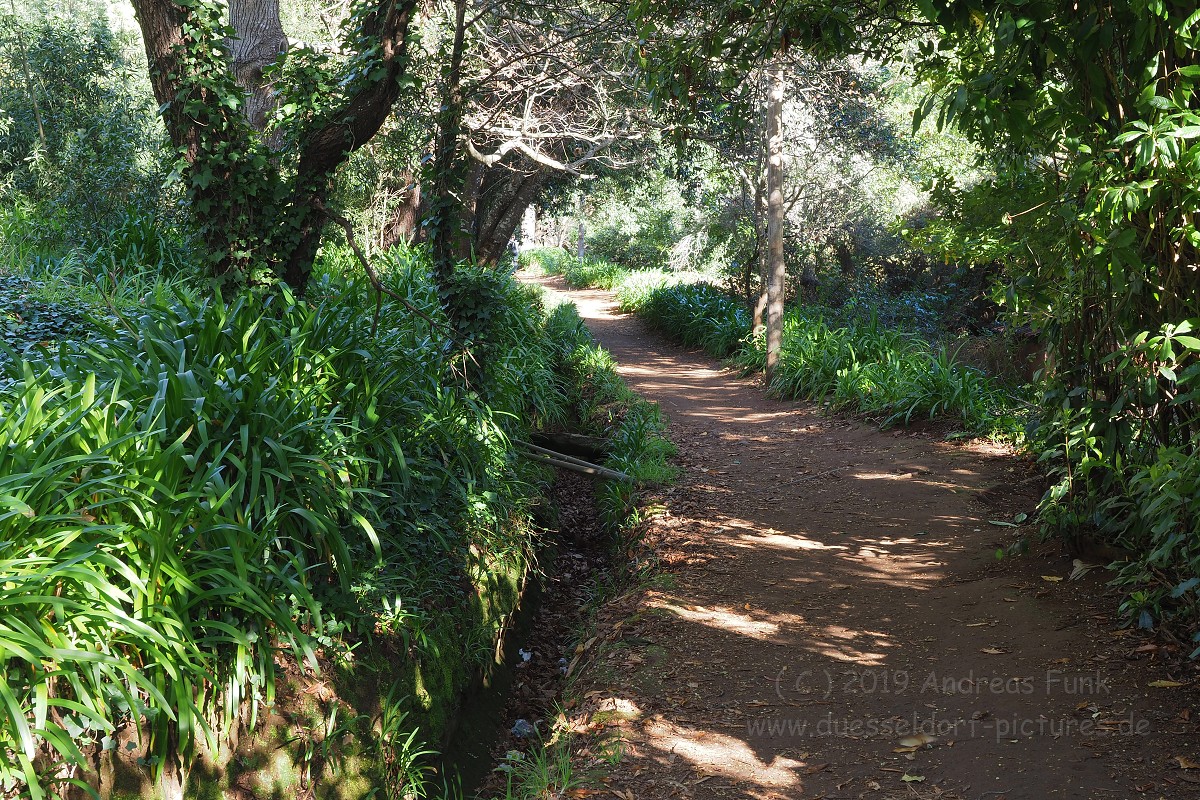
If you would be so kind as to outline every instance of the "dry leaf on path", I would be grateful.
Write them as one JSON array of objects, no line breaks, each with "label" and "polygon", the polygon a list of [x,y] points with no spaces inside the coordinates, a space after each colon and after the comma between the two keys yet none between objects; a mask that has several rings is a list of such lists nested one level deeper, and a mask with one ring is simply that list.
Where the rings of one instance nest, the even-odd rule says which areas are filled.
[{"label": "dry leaf on path", "polygon": [[1200,763],[1199,763],[1184,756],[1177,756],[1172,759],[1178,766],[1181,770],[1193,770],[1200,769]]},{"label": "dry leaf on path", "polygon": [[1011,652],[1000,648],[992,647],[988,647],[986,648],[982,648],[980,652],[993,655],[1006,654]]},{"label": "dry leaf on path", "polygon": [[1168,680],[1158,680],[1148,683],[1148,686],[1156,688],[1175,688],[1184,686],[1184,684],[1179,682]]},{"label": "dry leaf on path", "polygon": [[899,744],[904,747],[918,748],[933,743],[937,741],[937,737],[931,735],[926,733],[919,733],[914,735],[904,737],[899,740]]},{"label": "dry leaf on path", "polygon": [[925,777],[918,775],[910,775],[906,773],[901,777],[901,781],[908,783],[919,783],[925,781]]},{"label": "dry leaf on path", "polygon": [[1064,579],[1059,576],[1041,575],[1042,580],[1050,582],[1060,582]]}]

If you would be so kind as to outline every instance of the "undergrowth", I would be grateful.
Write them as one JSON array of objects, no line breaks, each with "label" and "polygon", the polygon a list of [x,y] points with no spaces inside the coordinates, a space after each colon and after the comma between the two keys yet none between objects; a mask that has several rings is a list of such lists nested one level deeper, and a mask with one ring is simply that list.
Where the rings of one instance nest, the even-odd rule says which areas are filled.
[{"label": "undergrowth", "polygon": [[[966,433],[1016,440],[1023,435],[1024,404],[996,380],[956,359],[953,351],[934,345],[916,332],[882,325],[877,314],[865,313],[857,306],[844,310],[807,306],[790,310],[786,316],[780,362],[768,391],[782,398],[816,400],[835,410],[869,415],[885,426],[908,424],[918,419],[948,418],[960,422]],[[676,276],[657,270],[631,272],[612,265],[580,263],[561,250],[546,249],[527,252],[526,261],[554,274],[563,274],[572,285],[613,288],[622,309],[636,313],[652,327],[684,345],[699,347],[717,358],[729,358],[746,372],[761,372],[765,366],[765,339],[751,331],[751,315],[743,303],[718,287],[705,282],[681,282]]]},{"label": "undergrowth", "polygon": [[0,575],[0,642],[10,666],[0,678],[0,779],[9,791],[34,797],[65,792],[95,749],[107,749],[133,729],[158,780],[202,748],[213,753],[245,701],[255,710],[272,702],[284,653],[310,670],[323,663],[352,665],[355,647],[375,637],[393,637],[419,661],[453,660],[459,672],[490,656],[490,640],[517,599],[514,582],[530,568],[534,541],[529,512],[544,477],[541,468],[514,454],[508,438],[526,433],[527,420],[564,416],[540,315],[530,292],[496,276],[495,338],[485,344],[498,366],[483,385],[457,390],[466,362],[446,341],[446,324],[423,261],[399,255],[383,266],[389,286],[422,313],[385,298],[376,329],[370,312],[376,297],[365,282],[324,273],[301,301],[283,291],[226,302],[176,293],[170,305],[151,295],[135,309],[115,303],[86,318],[89,336],[7,354],[0,388]]}]

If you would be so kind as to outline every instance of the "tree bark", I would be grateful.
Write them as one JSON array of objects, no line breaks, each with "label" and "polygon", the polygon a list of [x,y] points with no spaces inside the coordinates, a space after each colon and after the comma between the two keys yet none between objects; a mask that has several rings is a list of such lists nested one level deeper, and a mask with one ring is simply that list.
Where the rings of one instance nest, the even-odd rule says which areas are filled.
[{"label": "tree bark", "polygon": [[[466,0],[454,0],[454,30],[450,56],[443,78],[444,82],[436,146],[433,162],[433,197],[430,205],[427,229],[432,251],[434,279],[445,289],[460,258],[464,236],[461,214],[457,213],[453,196],[455,188],[461,188],[465,165],[460,157],[459,148],[463,112],[462,71],[465,54]],[[454,316],[451,302],[447,309]]]},{"label": "tree bark", "polygon": [[475,221],[474,252],[477,262],[482,265],[492,266],[499,262],[527,211],[531,208],[539,193],[553,172],[548,168],[541,168],[529,173],[521,173],[508,169],[490,168],[476,200]]},{"label": "tree bark", "polygon": [[229,7],[229,23],[236,33],[227,41],[230,57],[230,68],[237,83],[246,93],[242,109],[246,119],[256,131],[264,132],[268,116],[276,102],[272,87],[264,81],[264,71],[288,50],[288,41],[281,25],[279,0],[231,0]]},{"label": "tree bark", "polygon": [[[754,220],[756,269],[759,280],[758,291],[753,310],[752,330],[757,331],[765,328],[765,316],[768,303],[769,270],[768,263],[768,251],[763,245],[766,240],[764,185],[762,178],[762,168],[766,166],[765,159],[757,165],[756,174],[758,181],[755,185],[753,219]],[[767,142],[764,137],[764,150]]]},{"label": "tree bark", "polygon": [[784,72],[781,66],[775,65],[768,69],[769,89],[766,110],[767,194],[768,286],[766,356],[766,378],[769,384],[774,377],[778,363],[782,340],[786,271],[783,240],[785,213],[783,186],[784,182],[783,131]]},{"label": "tree bark", "polygon": [[387,220],[383,228],[380,247],[385,250],[402,243],[411,244],[416,238],[420,217],[422,197],[420,184],[415,175],[406,175],[403,179],[405,183],[404,193],[400,202]]}]

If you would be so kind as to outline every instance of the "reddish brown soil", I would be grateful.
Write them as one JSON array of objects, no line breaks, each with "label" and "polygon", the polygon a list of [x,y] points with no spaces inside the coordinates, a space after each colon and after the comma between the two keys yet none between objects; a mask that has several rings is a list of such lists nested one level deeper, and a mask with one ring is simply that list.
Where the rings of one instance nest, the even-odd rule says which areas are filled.
[{"label": "reddish brown soil", "polygon": [[[993,524],[1034,508],[1037,498],[1028,464],[995,448],[942,444],[927,433],[879,430],[802,405],[765,398],[758,380],[740,378],[702,354],[673,346],[615,310],[605,291],[569,292],[597,339],[616,357],[624,380],[667,413],[682,477],[658,499],[662,508],[643,528],[660,561],[660,576],[601,609],[597,637],[585,643],[574,687],[573,725],[585,743],[577,768],[595,767],[602,751],[623,753],[594,792],[626,798],[961,798],[976,799],[1200,797],[1200,752],[1192,672],[1173,651],[1121,629],[1113,613],[1117,601],[1100,568],[1071,582],[1071,559],[1056,550],[997,562],[995,550],[1019,531]],[[555,279],[537,279],[549,288],[563,289]]]}]

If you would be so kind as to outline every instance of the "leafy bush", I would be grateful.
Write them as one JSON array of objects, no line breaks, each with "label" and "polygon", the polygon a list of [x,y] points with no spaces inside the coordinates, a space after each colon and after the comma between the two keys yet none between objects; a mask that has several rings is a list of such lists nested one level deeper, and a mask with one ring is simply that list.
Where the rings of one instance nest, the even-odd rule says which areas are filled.
[{"label": "leafy bush", "polygon": [[[1041,459],[1057,482],[1042,500],[1041,513],[1044,530],[1074,543],[1095,538],[1129,558],[1122,565],[1120,581],[1130,590],[1124,607],[1130,622],[1146,628],[1165,622],[1190,626],[1194,642],[1200,645],[1200,602],[1193,579],[1200,573],[1200,554],[1194,534],[1200,521],[1196,499],[1200,494],[1200,458],[1195,451],[1195,397],[1200,374],[1200,338],[1195,337],[1193,320],[1165,326],[1155,335],[1139,333],[1106,360],[1105,369],[1118,378],[1107,398],[1090,398],[1083,386],[1069,387],[1070,374],[1059,375],[1049,384],[1042,402],[1046,412],[1035,433]],[[1145,407],[1166,386],[1171,386],[1171,402],[1150,414]]]},{"label": "leafy bush", "polygon": [[[373,295],[364,283],[319,278],[303,303],[285,294],[148,307],[136,314],[119,313],[114,325],[92,320],[96,334],[88,345],[65,345],[40,361],[7,361],[0,389],[0,585],[0,646],[10,655],[1,680],[0,781],[35,795],[52,784],[58,760],[79,765],[88,746],[110,747],[117,727],[133,725],[147,735],[148,761],[158,771],[237,721],[237,705],[272,698],[279,648],[312,663],[319,650],[338,652],[360,637],[391,629],[419,652],[432,646],[426,631],[450,617],[464,630],[480,621],[460,597],[462,581],[485,581],[503,565],[521,574],[530,562],[531,535],[525,525],[536,468],[512,455],[505,432],[521,429],[530,394],[514,388],[544,380],[550,353],[541,335],[513,347],[504,369],[523,371],[477,393],[452,391],[454,369],[435,295],[419,264],[395,265],[388,282],[433,321],[432,325],[394,301],[383,302],[377,331],[372,330]],[[540,334],[528,295],[513,288],[500,299],[528,324],[512,335]],[[497,411],[479,399],[485,393],[502,408]],[[552,393],[532,401],[562,402]]]},{"label": "leafy bush", "polygon": [[751,317],[744,305],[713,285],[704,283],[694,283],[665,287],[649,293],[639,312],[652,327],[668,333],[671,337],[689,346],[699,346],[716,357],[727,357],[736,351],[750,332]]},{"label": "leafy bush", "polygon": [[[786,317],[779,366],[768,390],[788,399],[810,399],[828,403],[832,408],[881,417],[884,425],[907,424],[918,418],[953,417],[975,434],[1018,436],[1017,402],[979,370],[958,363],[945,348],[935,348],[915,333],[884,328],[875,320],[864,323],[850,322],[834,327],[817,311],[795,310]],[[737,359],[745,369],[761,369],[765,364],[765,341],[758,335]]]},{"label": "leafy bush", "polygon": [[[173,236],[132,229],[149,224],[163,212],[164,187],[171,155],[159,125],[137,38],[112,31],[104,3],[77,3],[69,15],[53,4],[29,3],[19,13],[0,19],[0,49],[11,56],[0,63],[0,175],[2,251],[11,259],[26,260],[29,253],[62,254],[76,249],[85,255],[125,259],[131,246],[144,247],[137,260],[156,261],[162,256],[151,239],[175,244]],[[42,122],[40,132],[23,67],[27,55]]]}]

